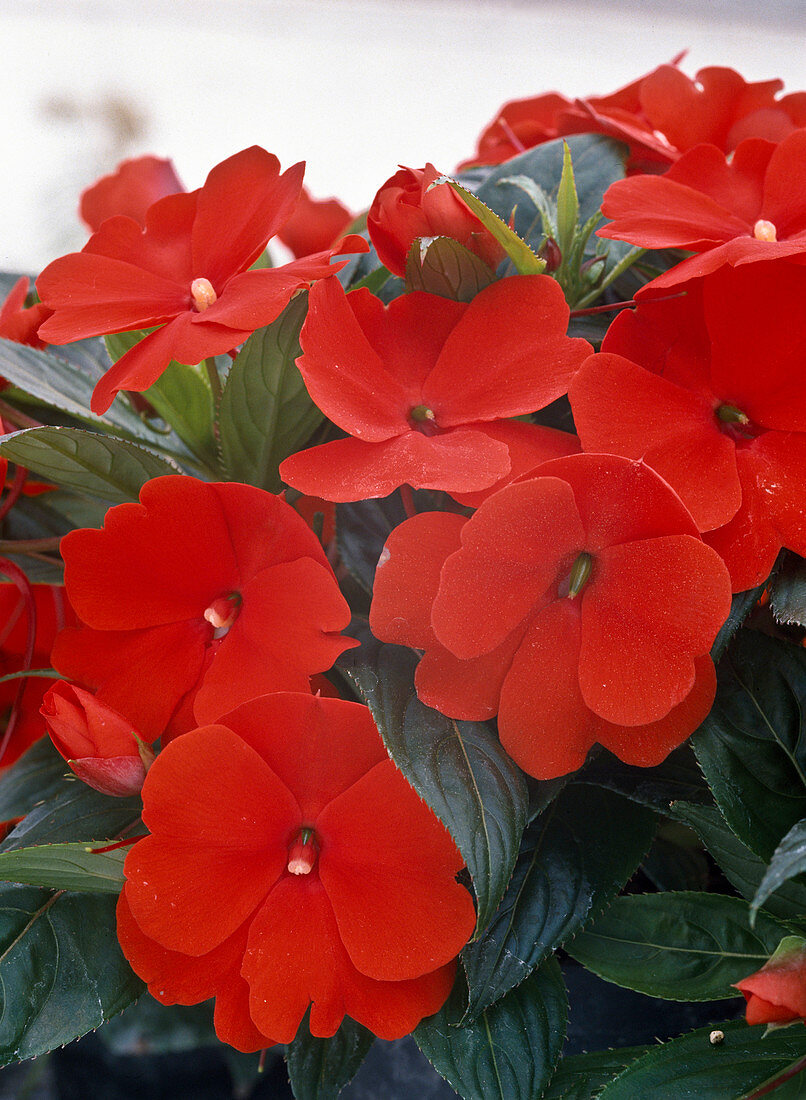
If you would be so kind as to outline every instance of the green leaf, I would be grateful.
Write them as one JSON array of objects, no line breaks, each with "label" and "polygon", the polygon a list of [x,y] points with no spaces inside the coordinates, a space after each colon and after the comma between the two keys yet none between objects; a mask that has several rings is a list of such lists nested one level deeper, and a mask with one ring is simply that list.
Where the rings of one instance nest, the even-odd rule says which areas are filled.
[{"label": "green leaf", "polygon": [[524,775],[504,751],[491,727],[484,723],[455,721],[422,704],[415,695],[413,680],[417,658],[408,648],[380,644],[370,637],[359,649],[350,651],[340,659],[340,665],[352,679],[369,707],[394,763],[450,831],[468,867],[476,893],[479,931],[486,927],[503,894],[514,867],[528,812],[528,791]]},{"label": "green leaf", "polygon": [[0,1018],[0,1065],[40,1055],[97,1027],[135,1000],[145,988],[121,954],[116,933],[115,910],[116,899],[110,896],[48,891],[32,887],[0,884],[0,992],[4,1006]]},{"label": "green leaf", "polygon": [[252,335],[241,350],[231,368],[223,393],[218,416],[219,441],[224,465],[230,479],[242,481],[277,493],[282,485],[278,472],[279,463],[304,445],[323,418],[309,396],[294,360],[300,355],[299,334],[307,309],[307,294],[300,294],[293,299],[276,321]]},{"label": "green leaf", "polygon": [[803,649],[757,632],[741,631],[718,667],[718,690],[713,710],[692,739],[693,749],[727,822],[741,840],[765,860],[769,859],[781,839],[795,823],[806,816],[806,654]]},{"label": "green leaf", "polygon": [[217,462],[214,429],[214,403],[209,383],[199,367],[186,365],[172,361],[159,378],[143,395],[152,405],[162,419],[175,430],[177,434],[210,471],[217,471]]},{"label": "green leaf", "polygon": [[[710,1042],[711,1027],[703,1028],[653,1048],[634,1062],[600,1093],[600,1100],[635,1100],[640,1097],[655,1100],[738,1100],[784,1070],[804,1054],[803,1028],[777,1030],[766,1036],[764,1026],[750,1028],[741,1020],[719,1025],[725,1039],[716,1045]],[[786,1093],[790,1100],[795,1100],[802,1092]],[[802,1074],[798,1085],[806,1083]]]},{"label": "green leaf", "polygon": [[621,897],[587,930],[565,947],[575,959],[604,979],[648,995],[671,1000],[716,1000],[738,995],[732,984],[763,966],[787,930],[781,923],[764,913],[751,930],[746,900],[708,893],[661,893]]},{"label": "green leaf", "polygon": [[108,852],[94,853],[92,849],[103,847],[109,842],[98,841],[91,844],[70,842],[57,844],[44,844],[0,853],[0,880],[66,890],[119,894],[124,881],[123,864],[127,851],[124,847]]},{"label": "green leaf", "polygon": [[582,1054],[566,1057],[561,1061],[542,1100],[595,1100],[603,1088],[617,1075],[650,1049],[646,1047],[630,1047]]},{"label": "green leaf", "polygon": [[308,1026],[308,1012],[295,1038],[287,1048],[286,1057],[291,1086],[296,1100],[334,1100],[354,1076],[367,1055],[374,1039],[374,1035],[361,1025],[346,1017],[334,1036],[324,1039],[311,1036]]},{"label": "green leaf", "polygon": [[558,188],[557,203],[557,228],[558,234],[557,241],[563,258],[569,255],[577,231],[579,215],[579,205],[575,182],[571,152],[567,142],[563,141],[563,164],[561,176]]},{"label": "green leaf", "polygon": [[91,395],[96,383],[111,365],[102,341],[84,341],[48,351],[38,350],[0,338],[0,374],[29,395],[99,430],[107,431],[157,447],[166,447],[169,442],[164,434],[149,426],[127,403],[118,400],[100,417],[90,412]]},{"label": "green leaf", "polygon": [[74,428],[48,426],[22,430],[0,438],[0,455],[24,466],[50,481],[67,488],[89,493],[112,502],[137,500],[139,492],[145,482],[157,476],[181,472],[179,467],[131,442]]},{"label": "green leaf", "polygon": [[731,640],[752,611],[765,586],[763,584],[755,588],[733,595],[731,605],[731,610],[727,619],[719,631],[712,647],[711,652],[712,659],[716,662],[720,660],[726,651]]},{"label": "green leaf", "polygon": [[777,621],[789,625],[806,626],[806,559],[787,551],[779,572],[773,582],[770,595],[770,607]]},{"label": "green leaf", "polygon": [[36,845],[72,841],[93,841],[105,837],[117,837],[139,820],[141,800],[133,797],[119,798],[103,795],[77,780],[64,783],[64,789],[33,808],[0,845],[0,854]]},{"label": "green leaf", "polygon": [[[767,863],[739,840],[729,828],[718,808],[714,806],[701,806],[685,803],[677,803],[673,808],[675,815],[695,829],[729,881],[747,900],[751,902],[767,870]],[[789,920],[803,916],[806,912],[806,887],[789,879],[781,885],[775,894],[769,897],[764,904],[765,910],[780,919]]]},{"label": "green leaf", "polygon": [[463,245],[449,237],[417,238],[412,245],[407,258],[406,271],[406,290],[433,293],[460,302],[469,302],[478,293],[495,280],[495,273],[477,256]]},{"label": "green leaf", "polygon": [[478,1021],[463,1027],[456,1026],[464,1011],[464,991],[462,981],[457,982],[449,1000],[439,1013],[423,1021],[414,1032],[414,1038],[430,1062],[464,1100],[535,1100],[543,1094],[560,1055],[566,1027],[567,999],[560,969],[555,959],[550,958],[505,998],[483,1014]]},{"label": "green leaf", "polygon": [[650,808],[669,814],[672,803],[679,800],[694,802],[710,801],[711,794],[689,745],[684,745],[675,750],[659,765],[653,768],[641,768],[625,764],[606,750],[602,750],[592,757],[575,777],[576,781],[605,787]]},{"label": "green leaf", "polygon": [[[479,197],[507,223],[514,212],[514,230],[533,247],[538,247],[544,234],[540,206],[524,201],[523,185],[513,177],[526,177],[539,187],[542,200],[558,192],[564,161],[564,140],[558,139],[532,148],[493,169],[478,190]],[[585,134],[571,136],[565,139],[571,154],[579,206],[579,219],[584,223],[599,211],[604,193],[613,182],[624,177],[626,148],[622,145],[601,135]],[[621,256],[630,247],[619,242],[607,242],[616,245]]]},{"label": "green leaf", "polygon": [[[806,820],[802,820],[792,827],[775,850],[770,865],[759,886],[751,905],[751,919],[754,919],[759,909],[767,900],[774,893],[790,880],[806,871]],[[806,909],[801,915],[806,916]]]},{"label": "green leaf", "polygon": [[688,825],[668,820],[662,825],[648,854],[641,865],[641,870],[660,891],[674,891],[707,890],[711,879],[711,868],[698,836]]},{"label": "green leaf", "polygon": [[72,784],[66,780],[67,776],[73,777],[64,760],[55,749],[48,737],[44,737],[27,750],[11,767],[0,772],[0,822],[27,814],[37,803],[42,802],[70,788]]},{"label": "green leaf", "polygon": [[467,947],[462,955],[469,986],[468,1016],[476,1016],[517,985],[558,945],[573,935],[622,888],[640,862],[652,840],[656,821],[654,813],[610,792],[573,785],[565,789],[527,829],[510,884],[484,936]]},{"label": "green leaf", "polygon": [[502,219],[472,192],[453,179],[443,176],[433,182],[429,188],[445,185],[449,186],[465,203],[473,214],[478,217],[482,224],[500,244],[513,264],[518,274],[541,274],[545,268],[545,263],[516,232],[510,229],[506,221]]}]

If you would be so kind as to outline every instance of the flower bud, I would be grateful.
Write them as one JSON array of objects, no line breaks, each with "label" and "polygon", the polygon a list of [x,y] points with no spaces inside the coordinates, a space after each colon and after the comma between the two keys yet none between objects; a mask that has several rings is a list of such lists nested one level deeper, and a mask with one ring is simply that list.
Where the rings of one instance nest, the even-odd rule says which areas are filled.
[{"label": "flower bud", "polygon": [[462,244],[494,270],[504,255],[503,249],[449,185],[430,187],[441,175],[431,163],[421,169],[402,168],[383,185],[376,195],[367,217],[368,231],[381,261],[394,275],[405,276],[407,256],[414,240],[425,237],[449,236]]},{"label": "flower bud", "polygon": [[59,681],[45,694],[40,711],[44,718],[53,743],[78,778],[102,793],[123,797],[139,792],[154,755],[126,718],[97,699],[92,693],[63,681]]},{"label": "flower bud", "polygon": [[783,939],[774,953],[761,969],[735,984],[746,998],[746,1018],[748,1024],[760,1024],[785,1025],[799,1020],[806,1023],[806,939],[796,936],[788,936]]}]

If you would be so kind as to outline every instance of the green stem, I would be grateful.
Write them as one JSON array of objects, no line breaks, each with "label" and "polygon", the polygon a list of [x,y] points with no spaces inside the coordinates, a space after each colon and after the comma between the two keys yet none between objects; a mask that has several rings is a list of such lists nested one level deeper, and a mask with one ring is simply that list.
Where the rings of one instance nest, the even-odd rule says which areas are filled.
[{"label": "green stem", "polygon": [[58,551],[62,536],[54,536],[35,539],[18,539],[0,540],[0,554],[11,553],[21,553]]},{"label": "green stem", "polygon": [[635,246],[620,260],[601,283],[590,291],[574,304],[574,310],[583,308],[594,301],[642,255],[646,250]]},{"label": "green stem", "polygon": [[215,408],[217,409],[220,403],[222,395],[222,388],[221,381],[215,361],[215,357],[209,357],[203,361],[212,392]]}]

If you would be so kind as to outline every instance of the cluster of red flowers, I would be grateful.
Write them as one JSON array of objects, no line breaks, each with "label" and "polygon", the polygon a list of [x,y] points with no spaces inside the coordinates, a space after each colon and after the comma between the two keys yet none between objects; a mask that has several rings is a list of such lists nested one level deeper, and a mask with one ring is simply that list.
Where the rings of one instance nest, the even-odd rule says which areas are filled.
[{"label": "cluster of red flowers", "polygon": [[[311,399],[340,433],[283,461],[279,474],[289,487],[332,503],[403,494],[410,517],[391,533],[378,563],[369,623],[376,638],[424,651],[415,675],[419,699],[453,718],[497,721],[501,744],[525,772],[545,780],[579,769],[596,743],[634,765],[655,766],[699,726],[712,705],[717,684],[710,650],[736,593],[764,582],[782,546],[806,556],[806,313],[806,94],[778,98],[779,83],[748,84],[729,69],[706,69],[693,82],[671,64],[606,97],[571,102],[555,94],[507,105],[481,137],[475,161],[489,164],[559,135],[594,130],[628,143],[633,173],[606,192],[602,238],[695,253],[641,289],[638,307],[617,315],[599,351],[568,332],[570,311],[559,283],[547,274],[509,274],[504,246],[430,166],[401,170],[379,189],[368,215],[369,236],[388,271],[404,277],[414,241],[448,236],[474,254],[490,279],[468,302],[414,289],[386,304],[366,287],[346,293],[334,274],[368,243],[342,234],[352,216],[336,201],[317,207],[303,193],[301,164],[281,174],[277,158],[254,146],[215,167],[200,190],[185,193],[170,163],[151,157],[128,163],[84,194],[81,213],[93,232],[83,250],[50,263],[36,284],[42,304],[23,309],[27,284],[16,287],[0,316],[4,336],[49,344],[149,329],[98,382],[91,407],[102,414],[120,391],[146,391],[173,360],[190,365],[238,349],[252,333],[275,320],[298,291],[310,291],[298,365]],[[118,920],[123,951],[159,1001],[193,1003],[215,996],[219,1036],[244,1051],[292,1040],[309,1007],[311,1033],[330,1037],[347,1014],[387,1039],[404,1035],[444,1003],[475,918],[470,892],[455,879],[463,860],[448,833],[391,762],[366,706],[313,693],[345,649],[351,613],[321,542],[285,500],[255,487],[175,475],[146,482],[138,502],[112,507],[101,530],[79,529],[62,539],[66,592],[75,615],[45,647],[64,682],[49,690],[42,707],[55,745],[82,779],[110,795],[142,791],[147,836],[127,856]],[[578,435],[533,423],[532,415],[567,396]],[[275,234],[298,256],[281,267],[254,267]],[[414,513],[411,488],[449,494],[447,509]],[[323,216],[312,241],[313,209]]]}]

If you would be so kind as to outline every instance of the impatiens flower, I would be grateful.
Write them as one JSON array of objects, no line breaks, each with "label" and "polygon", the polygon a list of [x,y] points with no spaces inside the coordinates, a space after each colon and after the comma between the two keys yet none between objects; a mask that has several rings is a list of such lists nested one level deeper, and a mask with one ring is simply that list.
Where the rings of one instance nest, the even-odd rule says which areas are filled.
[{"label": "impatiens flower", "polygon": [[369,624],[377,638],[426,650],[415,675],[421,701],[459,719],[483,720],[497,714],[501,744],[526,772],[541,779],[563,775],[580,767],[596,741],[630,764],[653,767],[688,736],[706,716],[715,695],[715,674],[708,651],[730,608],[730,581],[720,557],[702,542],[692,519],[675,493],[648,466],[612,456],[582,454],[551,461],[488,498],[470,519],[445,513],[422,513],[403,523],[389,537],[377,569]]},{"label": "impatiens flower", "polygon": [[782,546],[806,555],[806,378],[803,367],[806,344],[806,269],[780,262],[724,269],[707,277],[684,297],[642,303],[635,312],[624,311],[610,327],[599,354],[588,359],[572,382],[569,393],[577,429],[585,451],[608,451],[648,462],[681,496],[710,545],[717,549],[729,567],[735,592],[748,589],[765,581]]},{"label": "impatiens flower", "polygon": [[734,985],[744,994],[746,1001],[746,1020],[749,1025],[762,1024],[772,1024],[785,1025],[799,1020],[806,1023],[806,940],[797,936],[788,936],[783,939],[774,953],[761,969]]},{"label": "impatiens flower", "polygon": [[289,249],[296,258],[301,258],[327,249],[332,246],[354,220],[355,216],[337,198],[314,199],[304,186],[298,202],[291,215],[277,234],[278,239]]},{"label": "impatiens flower", "polygon": [[339,654],[357,643],[339,635],[351,616],[317,538],[297,513],[280,498],[253,487],[236,483],[208,484],[187,476],[166,476],[145,483],[138,503],[123,504],[108,510],[103,530],[79,529],[61,539],[66,586],[82,625],[59,634],[52,659],[61,674],[96,692],[100,700],[126,716],[149,742],[166,731],[177,733],[218,718],[222,711],[264,692],[282,690],[308,691],[310,675],[330,668]]},{"label": "impatiens flower", "polygon": [[698,145],[686,154],[663,176],[639,176],[614,182],[605,194],[601,210],[613,222],[598,231],[599,236],[652,248],[681,248],[697,253],[651,281],[652,288],[669,287],[703,275],[725,264],[737,266],[757,261],[791,258],[806,263],[806,130],[798,130],[777,146],[758,139],[743,141],[729,159],[713,145]]},{"label": "impatiens flower", "polygon": [[125,160],[118,165],[114,172],[103,177],[82,192],[79,210],[81,218],[93,232],[97,231],[105,220],[116,215],[125,215],[145,227],[148,208],[163,197],[186,191],[177,175],[171,160],[147,155]]},{"label": "impatiens flower", "polygon": [[591,350],[586,340],[566,336],[569,311],[558,283],[545,275],[504,278],[483,289],[468,305],[419,291],[396,298],[386,307],[365,289],[346,295],[335,279],[314,286],[300,340],[304,355],[297,361],[310,395],[321,410],[350,436],[291,456],[280,465],[281,478],[301,492],[340,502],[385,496],[404,484],[462,494],[489,488],[511,472],[509,445],[496,436],[496,429],[510,418],[542,408],[566,392],[570,378]]},{"label": "impatiens flower", "polygon": [[[33,656],[29,668],[46,670],[51,664],[51,648],[58,631],[76,621],[67,599],[64,588],[35,583],[31,588],[36,621]],[[25,668],[25,656],[28,633],[28,619],[25,599],[14,584],[0,584],[0,675],[5,676]],[[47,732],[39,711],[44,693],[55,683],[55,678],[31,677],[25,679],[23,691],[18,704],[18,714],[11,736],[0,757],[0,767],[6,768],[15,762],[23,752]],[[4,716],[3,727],[0,731],[0,742],[4,741],[5,720],[17,700],[20,680],[11,680],[0,684],[0,711]]]},{"label": "impatiens flower", "polygon": [[60,680],[45,694],[40,711],[44,719],[53,744],[77,776],[94,789],[113,796],[124,796],[139,793],[146,775],[146,763],[154,758],[130,722],[116,711],[100,702],[91,693]]},{"label": "impatiens flower", "polygon": [[313,1036],[333,1036],[346,1014],[385,1039],[400,1038],[441,1007],[453,984],[456,956],[472,933],[476,917],[469,892],[455,880],[463,862],[449,834],[390,761],[367,708],[349,701],[279,692],[244,703],[214,725],[197,729],[171,742],[152,765],[143,788],[143,820],[151,835],[135,844],[125,862],[126,882],[119,909],[119,935],[125,955],[162,1003],[193,1003],[215,994],[217,1033],[229,1043],[240,1032],[244,1050],[293,1039],[307,1010]]},{"label": "impatiens flower", "polygon": [[462,244],[494,269],[504,256],[504,250],[450,186],[430,187],[442,174],[430,162],[422,169],[402,168],[381,186],[374,199],[367,216],[367,229],[381,261],[394,275],[405,276],[407,259],[413,241],[418,238],[448,236]]},{"label": "impatiens flower", "polygon": [[[299,163],[281,175],[278,160],[256,145],[224,161],[211,171],[203,187],[191,193],[169,195],[147,209],[144,227],[124,214],[105,220],[81,251],[51,262],[36,282],[41,299],[55,314],[40,328],[40,336],[52,343],[65,343],[86,337],[156,327],[106,371],[94,390],[91,406],[95,413],[105,412],[120,389],[142,392],[153,384],[172,360],[192,365],[235,348],[257,329],[274,321],[293,295],[314,280],[332,275],[340,265],[330,265],[331,251],[319,253],[278,268],[248,270],[290,215],[300,194],[304,165]],[[367,248],[359,239],[342,245],[355,251]]]},{"label": "impatiens flower", "polygon": [[[0,337],[39,349],[46,348],[46,344],[38,335],[38,329],[51,314],[50,310],[39,302],[27,307],[25,303],[29,289],[29,280],[23,276],[15,284],[0,308]],[[3,379],[3,386],[7,384]]]}]

